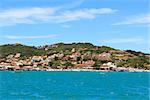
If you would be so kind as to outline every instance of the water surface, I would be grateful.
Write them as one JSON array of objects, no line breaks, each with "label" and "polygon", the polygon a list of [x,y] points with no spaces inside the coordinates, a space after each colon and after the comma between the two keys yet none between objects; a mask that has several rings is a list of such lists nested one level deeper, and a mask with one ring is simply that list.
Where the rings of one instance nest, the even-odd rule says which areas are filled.
[{"label": "water surface", "polygon": [[112,99],[119,100],[148,100],[149,98],[149,91],[150,89],[148,79],[149,81],[149,73],[143,73],[145,72],[140,73],[118,72],[106,72],[108,73],[100,72],[48,72],[42,71],[36,72],[32,71],[18,72],[5,71],[1,71],[0,74],[0,96],[1,100],[15,100],[17,99],[28,100],[32,99],[37,100],[86,100],[114,100]]}]

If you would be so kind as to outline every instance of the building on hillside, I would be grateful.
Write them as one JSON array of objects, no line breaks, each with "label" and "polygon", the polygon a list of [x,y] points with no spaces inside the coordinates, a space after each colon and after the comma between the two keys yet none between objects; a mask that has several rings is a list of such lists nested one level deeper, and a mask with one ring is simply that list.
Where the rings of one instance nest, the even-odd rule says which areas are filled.
[{"label": "building on hillside", "polygon": [[100,70],[115,70],[116,66],[117,67],[114,63],[110,62],[106,63],[105,63],[100,66]]},{"label": "building on hillside", "polygon": [[81,56],[81,53],[77,52],[76,52],[71,55],[70,56],[71,59],[75,61],[78,59],[76,58]]},{"label": "building on hillside", "polygon": [[17,54],[13,57],[18,58],[22,55],[20,53],[15,53]]},{"label": "building on hillside", "polygon": [[7,59],[11,59],[15,56],[11,54],[7,56]]},{"label": "building on hillside", "polygon": [[39,62],[43,60],[44,59],[40,56],[33,56],[31,60],[33,62]]}]

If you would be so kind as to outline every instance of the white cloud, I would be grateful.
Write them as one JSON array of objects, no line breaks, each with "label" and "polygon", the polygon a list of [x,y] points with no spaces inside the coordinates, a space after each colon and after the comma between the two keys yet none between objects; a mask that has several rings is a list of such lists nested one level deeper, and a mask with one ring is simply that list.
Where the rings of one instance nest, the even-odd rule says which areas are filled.
[{"label": "white cloud", "polygon": [[100,8],[98,9],[95,8],[91,9],[83,9],[72,11],[66,11],[61,13],[60,15],[51,17],[49,18],[52,19],[56,20],[57,23],[62,23],[72,21],[83,19],[92,19],[96,18],[97,15],[106,14],[111,14],[117,11],[118,10],[113,10],[109,8]]},{"label": "white cloud", "polygon": [[145,43],[145,40],[142,38],[136,37],[132,37],[134,38],[122,38],[114,39],[104,40],[100,42],[105,43],[118,44],[125,44],[129,43],[136,44],[140,44]]},{"label": "white cloud", "polygon": [[83,19],[92,19],[96,18],[97,15],[106,14],[111,14],[117,11],[110,8],[93,8],[87,9],[71,10],[63,11],[62,9],[58,8],[43,8],[36,7],[32,8],[28,8],[18,9],[13,9],[1,10],[0,13],[0,26],[5,26],[19,24],[34,24],[43,22],[46,23],[63,23],[67,22],[72,21]]},{"label": "white cloud", "polygon": [[20,39],[38,39],[51,38],[59,36],[57,35],[52,34],[54,35],[49,35],[35,36],[19,36],[15,35],[17,36],[12,35],[14,36],[9,35],[5,36],[0,36],[0,38],[11,39],[17,39],[15,40]]},{"label": "white cloud", "polygon": [[27,8],[17,9],[13,9],[1,10],[0,13],[0,26],[4,26],[18,24],[18,23],[31,24],[35,23],[36,20],[40,20],[38,19],[43,16],[43,17],[46,16],[47,16],[54,13],[56,10],[57,9],[51,8],[42,8],[35,7],[31,8]]},{"label": "white cloud", "polygon": [[150,14],[146,14],[144,15],[132,16],[127,18],[123,21],[112,24],[114,25],[124,25],[137,24],[150,24]]}]

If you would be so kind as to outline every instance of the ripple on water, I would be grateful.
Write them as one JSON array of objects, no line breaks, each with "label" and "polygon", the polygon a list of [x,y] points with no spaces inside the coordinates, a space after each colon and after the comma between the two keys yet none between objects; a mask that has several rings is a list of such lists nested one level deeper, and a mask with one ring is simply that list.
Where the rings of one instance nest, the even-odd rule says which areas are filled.
[{"label": "ripple on water", "polygon": [[134,100],[138,98],[140,98],[137,100],[143,100],[141,99],[148,100],[148,95],[149,97],[148,91],[150,91],[150,89],[147,82],[148,74],[144,73],[111,73],[88,72],[58,72],[44,72],[40,71],[42,72],[22,72],[21,74],[15,73],[12,74],[8,72],[3,73],[3,76],[8,76],[1,79],[1,85],[0,94],[6,100],[11,100],[13,99],[8,99],[12,97],[16,98],[14,100],[15,100],[21,97],[22,98],[28,98],[24,100],[39,99],[45,99],[51,97],[53,98],[50,100],[59,100],[61,97],[64,100],[68,99],[69,100],[72,98],[76,100],[84,100],[90,100],[101,100],[105,99],[118,98],[121,100],[125,98],[127,100],[129,99]]},{"label": "ripple on water", "polygon": [[30,96],[37,98],[44,98],[46,97],[38,93],[34,93]]}]

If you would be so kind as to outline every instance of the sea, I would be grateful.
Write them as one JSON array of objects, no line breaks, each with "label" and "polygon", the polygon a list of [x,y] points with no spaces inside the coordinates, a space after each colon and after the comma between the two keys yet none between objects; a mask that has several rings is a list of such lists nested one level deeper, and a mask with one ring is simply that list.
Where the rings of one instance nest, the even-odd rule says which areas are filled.
[{"label": "sea", "polygon": [[65,72],[61,71],[57,72],[39,71],[25,71],[21,72],[7,71],[0,71],[0,100],[150,100],[150,83],[149,85],[150,76],[149,78],[150,73],[146,72],[93,72]]}]

